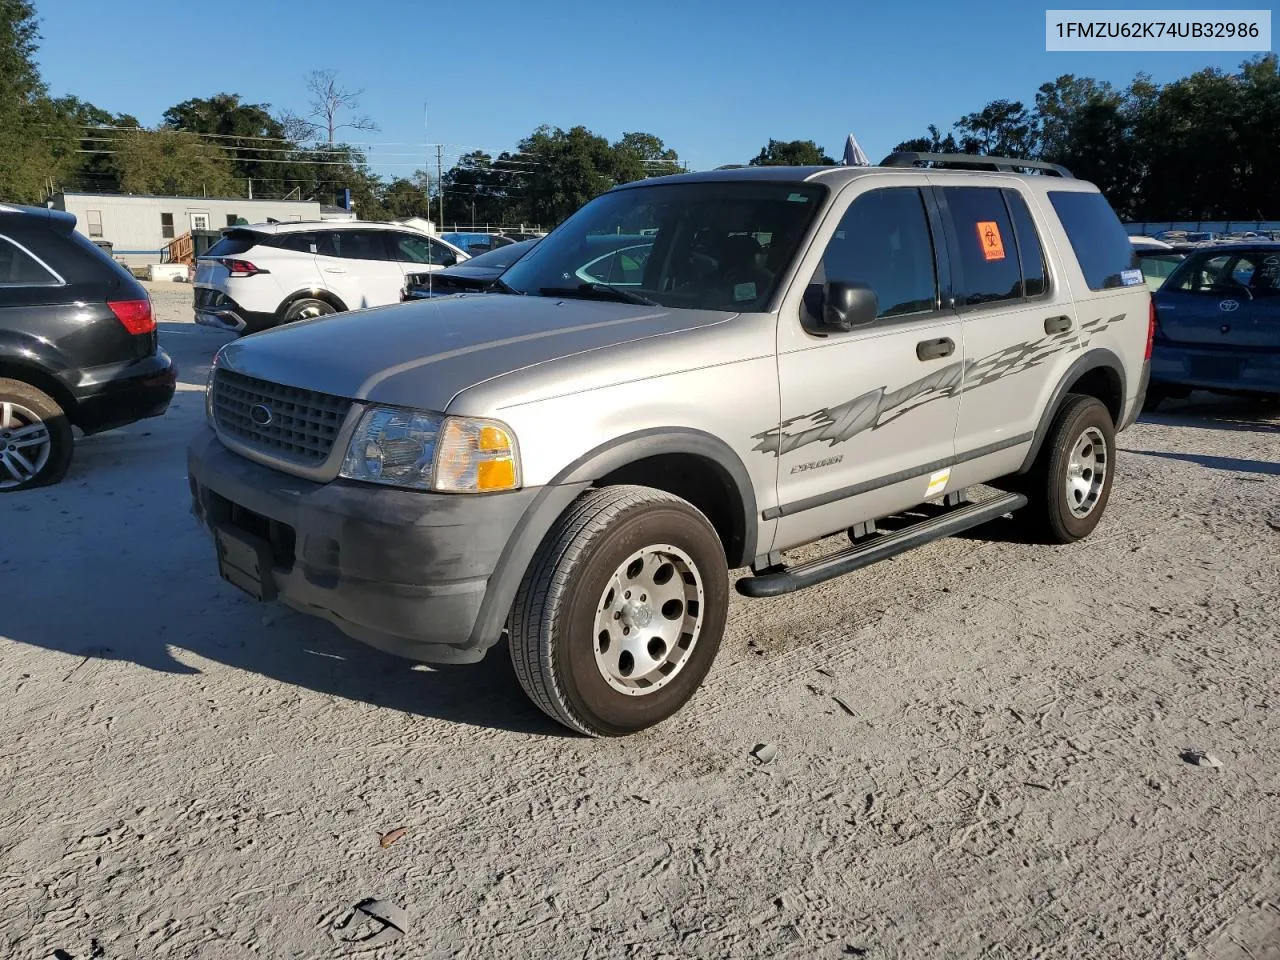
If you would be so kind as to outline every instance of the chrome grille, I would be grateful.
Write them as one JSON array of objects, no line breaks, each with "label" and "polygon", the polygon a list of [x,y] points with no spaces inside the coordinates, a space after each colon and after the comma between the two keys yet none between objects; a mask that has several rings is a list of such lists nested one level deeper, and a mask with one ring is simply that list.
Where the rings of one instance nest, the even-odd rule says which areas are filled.
[{"label": "chrome grille", "polygon": [[[351,406],[351,401],[319,392],[278,384],[219,368],[213,384],[213,412],[218,430],[243,443],[267,453],[309,463],[319,463],[327,458]],[[252,411],[261,405],[271,413],[266,424],[254,419]]]}]

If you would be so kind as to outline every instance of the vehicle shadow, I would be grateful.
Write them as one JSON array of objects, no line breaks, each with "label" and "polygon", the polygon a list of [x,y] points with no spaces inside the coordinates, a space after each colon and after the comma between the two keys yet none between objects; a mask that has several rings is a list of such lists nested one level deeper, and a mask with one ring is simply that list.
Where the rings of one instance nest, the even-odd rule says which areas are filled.
[{"label": "vehicle shadow", "polygon": [[1155,411],[1143,413],[1138,422],[1167,426],[1271,434],[1280,434],[1280,404],[1273,400],[1251,397],[1226,397],[1194,391],[1189,398],[1179,401],[1168,401]]},{"label": "vehicle shadow", "polygon": [[1122,453],[1176,460],[1197,464],[1207,468],[1242,473],[1251,473],[1274,476],[1280,476],[1280,466],[1279,462],[1169,451],[1135,450],[1121,448]]}]

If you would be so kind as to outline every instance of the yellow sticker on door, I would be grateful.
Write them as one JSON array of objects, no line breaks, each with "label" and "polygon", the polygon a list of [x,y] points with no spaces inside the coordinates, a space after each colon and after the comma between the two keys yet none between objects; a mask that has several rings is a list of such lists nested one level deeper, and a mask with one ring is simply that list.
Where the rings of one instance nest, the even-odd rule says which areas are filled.
[{"label": "yellow sticker on door", "polygon": [[986,261],[1004,260],[1006,256],[998,223],[984,221],[976,223],[976,227],[984,258]]},{"label": "yellow sticker on door", "polygon": [[935,472],[931,475],[925,496],[926,500],[940,495],[944,492],[950,477],[950,468]]}]

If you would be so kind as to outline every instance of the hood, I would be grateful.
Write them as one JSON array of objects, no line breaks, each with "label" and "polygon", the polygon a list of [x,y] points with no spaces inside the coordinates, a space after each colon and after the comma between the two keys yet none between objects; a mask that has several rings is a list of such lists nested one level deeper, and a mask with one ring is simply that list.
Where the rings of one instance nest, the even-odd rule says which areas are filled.
[{"label": "hood", "polygon": [[327,316],[270,330],[229,343],[222,351],[220,364],[237,372],[270,381],[354,399],[443,411],[458,393],[479,383],[537,364],[616,344],[706,327],[732,319],[735,313],[680,310],[612,302],[494,294],[427,300]]}]

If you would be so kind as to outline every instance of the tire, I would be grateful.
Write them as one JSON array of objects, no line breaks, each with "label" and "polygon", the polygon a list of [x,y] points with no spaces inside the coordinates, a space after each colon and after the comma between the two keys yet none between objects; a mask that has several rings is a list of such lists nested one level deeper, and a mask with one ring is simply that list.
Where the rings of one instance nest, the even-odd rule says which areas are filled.
[{"label": "tire", "polygon": [[59,404],[42,391],[22,381],[0,378],[0,493],[8,493],[56,483],[64,477],[72,459],[74,439],[71,425]]},{"label": "tire", "polygon": [[[1115,451],[1115,430],[1111,416],[1103,403],[1092,396],[1069,394],[1059,408],[1037,459],[1021,488],[1029,497],[1029,504],[1021,513],[1030,533],[1038,540],[1058,544],[1072,543],[1089,535],[1098,524],[1107,505],[1114,475]],[[1071,488],[1067,485],[1070,474],[1075,474]]]},{"label": "tire", "polygon": [[710,669],[723,635],[728,610],[728,572],[722,543],[706,517],[688,502],[659,490],[637,486],[614,486],[586,492],[561,516],[540,547],[517,594],[510,621],[509,647],[515,672],[524,691],[541,710],[569,728],[589,736],[621,736],[645,729],[670,717],[690,700]]},{"label": "tire", "polygon": [[336,308],[330,303],[321,299],[308,297],[291,302],[284,311],[280,322],[284,324],[332,314],[337,312]]},{"label": "tire", "polygon": [[1156,410],[1164,400],[1168,399],[1168,394],[1157,388],[1149,386],[1145,396],[1142,408],[1142,412],[1151,412]]}]

